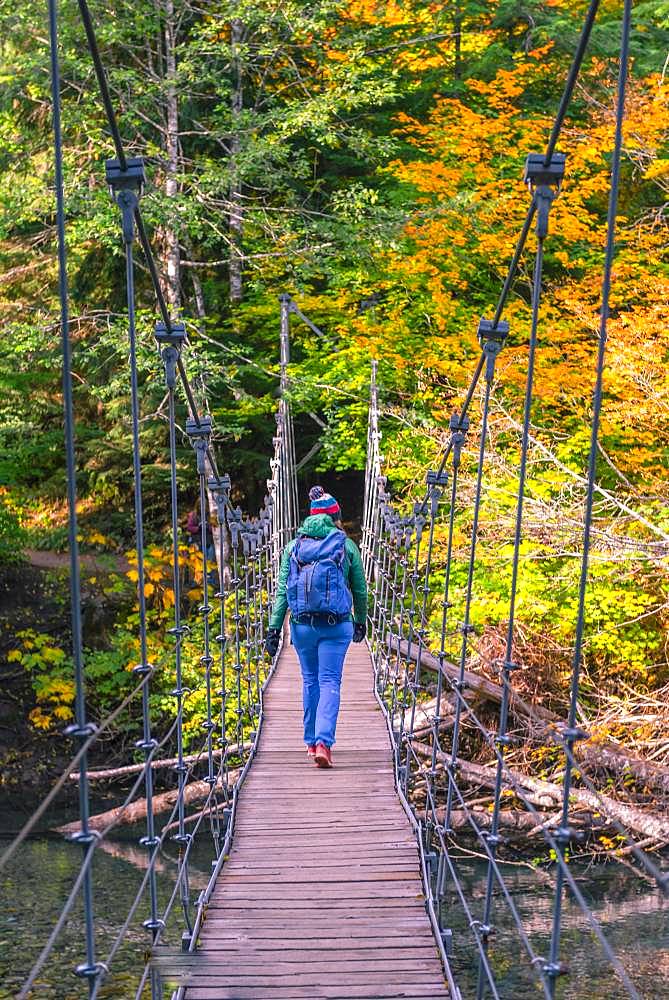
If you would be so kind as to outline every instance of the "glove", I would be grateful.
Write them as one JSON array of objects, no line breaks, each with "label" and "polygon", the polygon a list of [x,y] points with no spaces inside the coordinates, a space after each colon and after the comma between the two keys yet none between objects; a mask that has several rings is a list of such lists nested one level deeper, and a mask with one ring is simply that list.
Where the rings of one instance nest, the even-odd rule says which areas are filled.
[{"label": "glove", "polygon": [[276,654],[279,646],[281,631],[275,628],[270,628],[267,633],[265,640],[265,649],[272,659]]},{"label": "glove", "polygon": [[355,643],[359,643],[363,641],[366,635],[366,623],[355,623],[354,628],[352,640]]}]

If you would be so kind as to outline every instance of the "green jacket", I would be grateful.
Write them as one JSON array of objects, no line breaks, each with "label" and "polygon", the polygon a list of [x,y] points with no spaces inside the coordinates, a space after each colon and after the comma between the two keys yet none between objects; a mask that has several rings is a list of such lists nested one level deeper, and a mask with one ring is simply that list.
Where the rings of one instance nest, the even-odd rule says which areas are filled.
[{"label": "green jacket", "polygon": [[[361,556],[357,546],[351,539],[347,538],[345,544],[344,576],[353,596],[353,618],[356,623],[365,623],[367,608],[367,588]],[[287,594],[286,590],[290,564],[290,554],[295,544],[296,538],[286,546],[282,556],[277,593],[270,621],[270,628],[278,629],[282,627],[288,607]],[[320,514],[307,517],[298,531],[298,535],[305,535],[315,538],[324,538],[337,528],[328,514]]]}]

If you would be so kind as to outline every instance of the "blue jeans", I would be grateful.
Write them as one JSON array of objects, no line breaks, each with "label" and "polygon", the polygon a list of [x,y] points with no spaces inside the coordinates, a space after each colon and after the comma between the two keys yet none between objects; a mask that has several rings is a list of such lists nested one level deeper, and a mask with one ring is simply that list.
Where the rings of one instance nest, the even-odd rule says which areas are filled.
[{"label": "blue jeans", "polygon": [[303,681],[304,739],[307,746],[321,742],[330,748],[335,742],[335,733],[340,701],[340,691],[344,659],[353,634],[353,622],[347,621],[335,625],[319,624],[302,624],[291,622],[291,638],[300,662]]}]

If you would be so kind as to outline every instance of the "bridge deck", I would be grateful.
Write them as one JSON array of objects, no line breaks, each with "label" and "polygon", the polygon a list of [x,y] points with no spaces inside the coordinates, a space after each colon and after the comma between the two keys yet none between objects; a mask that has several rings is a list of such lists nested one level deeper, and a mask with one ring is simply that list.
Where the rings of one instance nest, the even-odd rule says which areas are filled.
[{"label": "bridge deck", "polygon": [[240,796],[233,848],[215,888],[200,938],[202,962],[186,992],[186,1000],[243,1000],[315,998],[426,998],[448,996],[443,971],[424,906],[416,842],[394,788],[390,741],[383,716],[373,695],[371,660],[366,646],[350,646],[344,670],[343,697],[332,771],[319,770],[308,760],[301,740],[301,686],[298,661],[292,647],[285,647],[265,699],[266,714],[258,752]]}]

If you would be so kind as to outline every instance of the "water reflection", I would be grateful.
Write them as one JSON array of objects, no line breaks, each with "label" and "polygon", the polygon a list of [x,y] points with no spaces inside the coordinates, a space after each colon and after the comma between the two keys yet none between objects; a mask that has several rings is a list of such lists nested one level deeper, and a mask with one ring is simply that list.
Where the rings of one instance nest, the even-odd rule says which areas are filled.
[{"label": "water reflection", "polygon": [[[81,858],[81,848],[58,839],[42,838],[24,843],[8,871],[0,874],[0,1000],[13,998],[42,947],[76,876]],[[573,874],[613,946],[645,1000],[669,999],[669,907],[657,889],[616,865],[573,865]],[[96,929],[100,958],[104,958],[126,915],[146,869],[146,853],[133,841],[123,838],[102,844],[94,862]],[[622,1000],[627,995],[613,975],[578,906],[568,898],[564,913],[563,955],[571,971],[559,981],[558,996],[564,1000]],[[497,932],[491,941],[490,956],[503,999],[524,1000],[540,996],[503,900],[497,894],[494,917]],[[537,954],[546,955],[551,925],[553,879],[551,873],[537,873],[523,867],[504,867],[510,889]],[[75,906],[52,959],[42,973],[34,995],[45,1000],[84,1000],[86,987],[71,972],[82,959],[83,923],[81,909]],[[144,901],[113,965],[114,974],[99,996],[108,1000],[133,997],[143,965],[149,937],[140,924],[149,914]],[[476,984],[476,962],[470,934],[452,894],[445,898],[454,940],[453,967],[465,998],[473,996]],[[481,916],[485,889],[486,864],[469,857],[458,865],[476,917]],[[205,837],[194,852],[190,883],[193,900],[208,880],[211,846]],[[172,893],[178,859],[171,849],[159,861],[157,876],[160,909]],[[181,925],[165,937],[166,946],[178,949]]]},{"label": "water reflection", "polygon": [[[14,997],[39,954],[77,874],[81,860],[81,848],[62,840],[45,838],[28,841],[20,848],[7,871],[0,873],[0,1000]],[[102,843],[96,854],[93,867],[95,891],[95,928],[99,960],[104,958],[121,927],[146,870],[147,854],[135,842],[119,840]],[[34,995],[45,1000],[81,1000],[88,995],[85,985],[73,975],[72,969],[82,961],[84,936],[83,913],[77,902],[51,957],[35,984]],[[135,919],[114,961],[114,975],[100,993],[101,1000],[116,1000],[133,996],[143,968],[149,936],[140,924],[149,915],[146,899],[138,908]],[[156,865],[160,912],[172,894],[178,859],[165,853]],[[206,886],[209,845],[195,850],[190,872],[190,885],[193,898]],[[173,943],[168,929],[165,942]]]},{"label": "water reflection", "polygon": [[[573,863],[572,871],[579,888],[630,978],[645,1000],[669,1000],[669,903],[657,887],[617,865]],[[582,910],[567,891],[562,923],[562,959],[568,968],[568,974],[559,980],[557,995],[562,1000],[622,1000],[629,995],[613,972]],[[515,925],[500,891],[496,891],[493,921],[495,932],[491,939],[489,955],[501,997],[519,1000],[541,996],[530,970],[529,960],[518,939]],[[505,880],[535,952],[542,957],[547,955],[552,921],[553,879],[524,867],[504,866]],[[456,899],[450,892],[445,901],[444,912],[453,931],[454,944],[452,965],[465,998],[475,993],[477,974],[476,952],[466,921],[462,919]],[[480,918],[483,912],[486,864],[468,859],[457,867],[470,899],[473,916]]]}]

